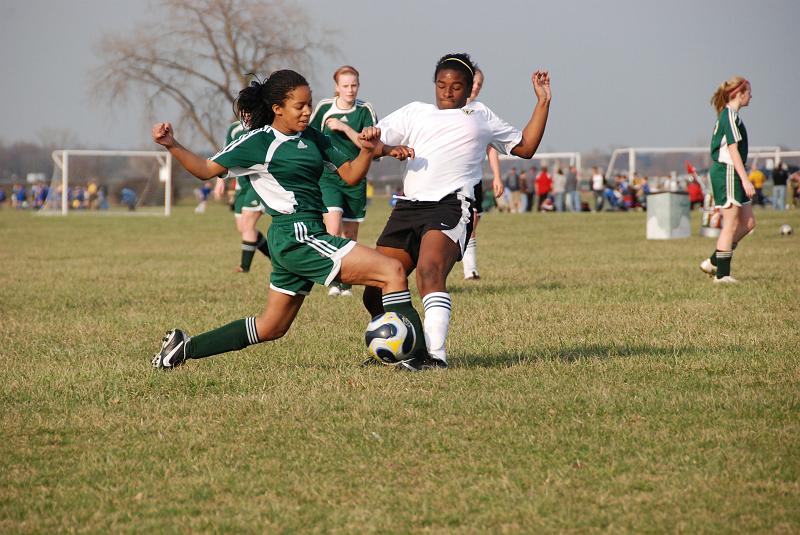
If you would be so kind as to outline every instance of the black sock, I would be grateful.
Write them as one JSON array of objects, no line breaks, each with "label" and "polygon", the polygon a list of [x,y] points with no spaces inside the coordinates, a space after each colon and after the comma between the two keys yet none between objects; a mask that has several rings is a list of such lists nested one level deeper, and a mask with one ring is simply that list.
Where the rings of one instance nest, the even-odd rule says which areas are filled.
[{"label": "black sock", "polygon": [[267,258],[271,258],[268,244],[266,239],[263,234],[259,231],[257,235],[256,246],[258,250],[264,254]]},{"label": "black sock", "polygon": [[716,277],[719,279],[726,276],[730,275],[731,266],[732,258],[732,251],[717,251],[717,270]]},{"label": "black sock", "polygon": [[256,248],[256,242],[251,242],[243,240],[241,245],[242,249],[241,266],[240,264],[241,269],[245,272],[249,271]]}]

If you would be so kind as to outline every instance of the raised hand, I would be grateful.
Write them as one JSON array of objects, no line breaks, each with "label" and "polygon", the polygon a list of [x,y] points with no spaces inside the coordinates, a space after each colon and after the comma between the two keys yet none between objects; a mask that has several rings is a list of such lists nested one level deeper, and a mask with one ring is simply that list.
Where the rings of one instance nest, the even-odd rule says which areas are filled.
[{"label": "raised hand", "polygon": [[549,72],[547,71],[541,71],[537,70],[533,74],[531,79],[537,99],[542,102],[549,102],[551,99],[551,92]]},{"label": "raised hand", "polygon": [[151,134],[154,142],[167,148],[174,146],[175,142],[171,123],[167,122],[161,122],[155,124],[152,128]]}]

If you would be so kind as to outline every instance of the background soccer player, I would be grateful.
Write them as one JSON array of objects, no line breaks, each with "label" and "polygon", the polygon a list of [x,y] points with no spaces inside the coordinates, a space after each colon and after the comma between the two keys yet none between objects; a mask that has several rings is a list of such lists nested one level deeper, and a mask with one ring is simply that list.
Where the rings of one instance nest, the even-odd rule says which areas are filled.
[{"label": "background soccer player", "polygon": [[[311,118],[311,126],[328,135],[334,146],[350,158],[354,158],[360,149],[357,138],[358,133],[365,127],[374,126],[377,120],[374,110],[370,104],[357,99],[360,84],[358,71],[350,65],[345,65],[336,70],[333,76],[335,84],[335,97],[321,100],[316,107]],[[346,184],[334,171],[325,170],[320,180],[320,187],[324,203],[328,211],[323,216],[327,231],[331,235],[357,240],[359,223],[365,219],[367,202],[366,181],[362,181],[355,185]],[[329,292],[331,296],[352,296],[350,285],[341,283],[330,286]]]},{"label": "background soccer player", "polygon": [[715,275],[714,282],[721,283],[737,283],[730,275],[733,252],[739,241],[755,228],[755,222],[751,199],[755,193],[755,188],[749,179],[745,166],[748,153],[748,141],[746,129],[738,114],[740,109],[749,105],[752,98],[750,82],[736,75],[719,86],[712,97],[711,102],[717,113],[717,120],[711,140],[711,157],[713,161],[710,171],[710,176],[716,207],[722,211],[722,227],[713,255],[701,263],[700,269],[710,275]]}]

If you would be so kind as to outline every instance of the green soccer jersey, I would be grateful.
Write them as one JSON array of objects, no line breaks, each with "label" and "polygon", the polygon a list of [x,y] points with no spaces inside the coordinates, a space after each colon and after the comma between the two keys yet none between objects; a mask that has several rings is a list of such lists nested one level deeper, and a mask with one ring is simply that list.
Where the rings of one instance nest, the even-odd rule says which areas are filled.
[{"label": "green soccer jersey", "polygon": [[733,162],[728,149],[728,145],[732,143],[738,143],[737,148],[743,164],[746,163],[748,152],[748,142],[746,129],[737,112],[726,106],[720,113],[714,129],[711,141],[711,155],[712,161],[733,166]]},{"label": "green soccer jersey", "polygon": [[328,137],[311,127],[297,134],[288,136],[269,126],[248,132],[210,159],[228,169],[229,173],[235,176],[249,175],[251,184],[265,205],[267,212],[274,217],[299,212],[325,213],[319,186],[319,180],[324,168],[335,170],[350,159],[333,145]]},{"label": "green soccer jersey", "polygon": [[371,104],[357,100],[352,108],[343,111],[337,107],[335,98],[320,100],[311,118],[310,125],[330,137],[335,147],[352,159],[358,155],[359,149],[344,133],[331,130],[325,126],[325,121],[330,118],[336,118],[347,124],[355,131],[360,133],[363,128],[377,124],[377,118]]}]

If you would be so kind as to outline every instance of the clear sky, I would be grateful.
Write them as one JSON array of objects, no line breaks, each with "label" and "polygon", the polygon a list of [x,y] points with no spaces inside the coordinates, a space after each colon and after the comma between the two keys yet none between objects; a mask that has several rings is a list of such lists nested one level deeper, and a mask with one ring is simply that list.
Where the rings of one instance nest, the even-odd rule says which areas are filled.
[{"label": "clear sky", "polygon": [[[307,73],[317,99],[331,94],[330,74],[340,63],[354,64],[362,73],[361,97],[373,103],[380,117],[413,100],[433,101],[432,71],[436,60],[445,52],[468,51],[488,75],[481,98],[500,116],[521,127],[530,115],[534,101],[529,74],[538,67],[551,70],[554,99],[542,150],[606,150],[612,146],[667,146],[706,145],[715,119],[708,100],[719,83],[736,73],[752,80],[754,100],[742,114],[752,145],[780,145],[800,149],[800,81],[799,56],[800,0],[610,0],[605,2],[562,0],[557,2],[461,0],[406,0],[402,2],[299,0],[293,3],[320,22],[339,29],[340,58],[320,58],[313,72]],[[149,127],[152,120],[135,97],[111,110],[90,100],[89,70],[99,62],[94,49],[103,33],[129,31],[153,6],[145,0],[0,0],[0,73],[0,137],[6,144],[21,140],[38,141],[44,132],[69,131],[82,145],[94,148],[150,148]],[[174,111],[164,109],[159,118],[174,120]]]}]

